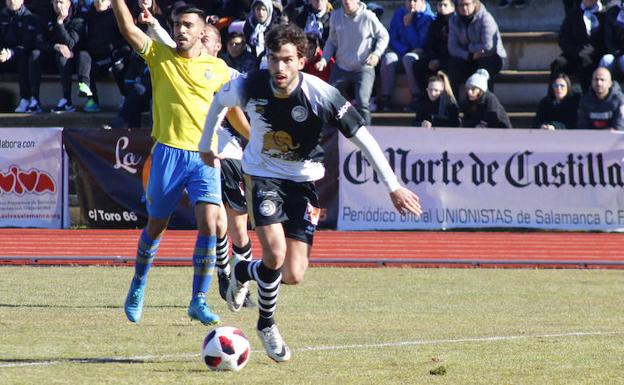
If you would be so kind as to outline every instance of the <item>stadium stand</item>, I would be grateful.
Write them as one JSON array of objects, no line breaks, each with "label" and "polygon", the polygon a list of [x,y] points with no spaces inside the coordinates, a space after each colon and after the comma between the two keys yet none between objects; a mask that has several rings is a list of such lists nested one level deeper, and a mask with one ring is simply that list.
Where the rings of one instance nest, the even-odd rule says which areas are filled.
[{"label": "stadium stand", "polygon": [[[495,93],[508,111],[514,127],[529,127],[533,120],[538,102],[546,94],[550,63],[561,53],[557,43],[557,32],[565,14],[562,0],[542,0],[530,2],[526,7],[518,9],[512,7],[503,9],[498,8],[493,0],[484,2],[497,21],[508,56],[507,62],[503,70],[497,75]],[[111,121],[121,98],[112,77],[100,83],[100,103],[104,110],[100,113],[88,115],[82,113],[60,116],[49,114],[42,114],[25,119],[23,115],[8,113],[0,114],[0,126],[36,126],[97,127]],[[413,119],[413,113],[372,113],[373,125],[410,125]],[[57,100],[59,83],[56,75],[44,75],[41,90],[41,101],[44,106],[52,106]],[[18,102],[11,99],[11,94],[17,95],[18,89],[15,74],[0,74],[0,94],[4,95],[0,100],[3,104]],[[398,74],[393,99],[396,105],[407,105],[411,97],[404,74]],[[393,11],[405,3],[401,0],[376,0],[375,2],[384,7],[383,22],[388,27]],[[13,111],[6,106],[0,104],[0,111]],[[76,96],[78,91],[74,89]]]}]

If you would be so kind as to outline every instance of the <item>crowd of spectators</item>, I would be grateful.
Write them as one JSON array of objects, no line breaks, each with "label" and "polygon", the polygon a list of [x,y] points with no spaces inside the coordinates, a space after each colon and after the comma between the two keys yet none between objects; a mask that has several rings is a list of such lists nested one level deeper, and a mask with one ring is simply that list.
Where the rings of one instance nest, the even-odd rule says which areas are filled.
[{"label": "crowd of spectators", "polygon": [[[511,128],[510,118],[495,93],[495,80],[505,63],[507,55],[496,19],[487,7],[518,9],[532,3],[526,0],[408,0],[390,16],[387,29],[382,22],[383,8],[376,4],[353,0],[241,0],[186,0],[205,10],[211,22],[220,32],[223,49],[218,53],[228,65],[244,74],[266,66],[264,39],[266,33],[275,23],[294,23],[304,30],[310,44],[304,71],[320,77],[338,88],[356,107],[369,125],[375,106],[372,96],[376,93],[376,108],[381,111],[414,111],[414,125],[426,127],[451,127]],[[112,76],[121,96],[118,113],[111,127],[141,126],[141,114],[151,106],[151,87],[149,73],[141,58],[131,50],[119,33],[109,0],[6,0],[0,15],[0,72],[16,73],[19,84],[19,98],[15,111],[19,113],[38,113],[43,111],[39,98],[42,74],[47,71],[58,75],[62,93],[50,112],[63,113],[76,111],[72,97],[72,79],[77,78],[77,95],[84,100],[81,107],[84,112],[101,111],[96,79]],[[533,127],[547,129],[593,128],[621,128],[624,99],[619,83],[624,77],[624,1],[562,0],[566,13],[559,31],[560,56],[553,60],[547,94],[538,104]],[[157,34],[167,40],[171,31],[170,16],[184,0],[127,0],[138,24],[153,36]],[[394,102],[397,73],[404,73],[411,99],[399,104]],[[142,20],[142,9],[149,9],[154,20]]]}]

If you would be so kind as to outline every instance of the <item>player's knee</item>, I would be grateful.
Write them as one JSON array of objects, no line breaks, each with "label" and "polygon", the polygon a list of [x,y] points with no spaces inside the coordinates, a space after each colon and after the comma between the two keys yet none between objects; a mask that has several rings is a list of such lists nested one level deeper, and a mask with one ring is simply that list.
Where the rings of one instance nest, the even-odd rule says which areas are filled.
[{"label": "player's knee", "polygon": [[282,283],[288,285],[296,285],[302,282],[304,278],[305,273],[306,272],[302,270],[300,271],[286,271],[282,272]]}]

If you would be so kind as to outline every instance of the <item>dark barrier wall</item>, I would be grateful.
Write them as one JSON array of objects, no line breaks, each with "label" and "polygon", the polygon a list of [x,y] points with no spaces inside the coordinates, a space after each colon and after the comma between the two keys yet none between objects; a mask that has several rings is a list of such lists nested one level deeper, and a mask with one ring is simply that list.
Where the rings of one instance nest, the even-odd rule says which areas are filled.
[{"label": "dark barrier wall", "polygon": [[[147,216],[144,200],[144,186],[146,182],[150,163],[150,151],[153,144],[147,129],[64,129],[63,134],[63,142],[70,158],[75,178],[76,187],[82,218],[93,228],[141,228],[146,224]],[[336,224],[338,201],[338,171],[336,166],[338,162],[337,135],[335,130],[327,130],[322,143],[326,153],[327,171],[325,178],[317,183],[322,206],[321,227],[335,228]],[[170,219],[169,229],[196,229],[191,203],[184,196]]]}]

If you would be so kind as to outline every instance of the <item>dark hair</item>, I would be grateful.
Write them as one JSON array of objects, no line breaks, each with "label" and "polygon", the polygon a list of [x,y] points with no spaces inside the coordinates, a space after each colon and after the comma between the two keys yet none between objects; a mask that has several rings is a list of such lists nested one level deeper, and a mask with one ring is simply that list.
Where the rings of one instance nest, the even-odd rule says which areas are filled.
[{"label": "dark hair", "polygon": [[551,76],[548,85],[548,89],[547,93],[549,98],[554,98],[554,92],[552,86],[554,82],[558,79],[562,79],[566,83],[568,95],[572,93],[573,91],[572,86],[572,82],[568,75],[564,73],[558,73],[553,76]]},{"label": "dark hair", "polygon": [[302,58],[307,56],[308,39],[301,28],[293,24],[278,24],[270,29],[266,37],[266,47],[271,51],[276,52],[280,50],[283,45],[292,44],[297,48],[298,57]]},{"label": "dark hair", "polygon": [[178,16],[185,14],[196,14],[202,21],[204,24],[206,21],[206,16],[204,11],[191,4],[184,4],[172,9],[172,13],[171,17],[172,19]]}]

